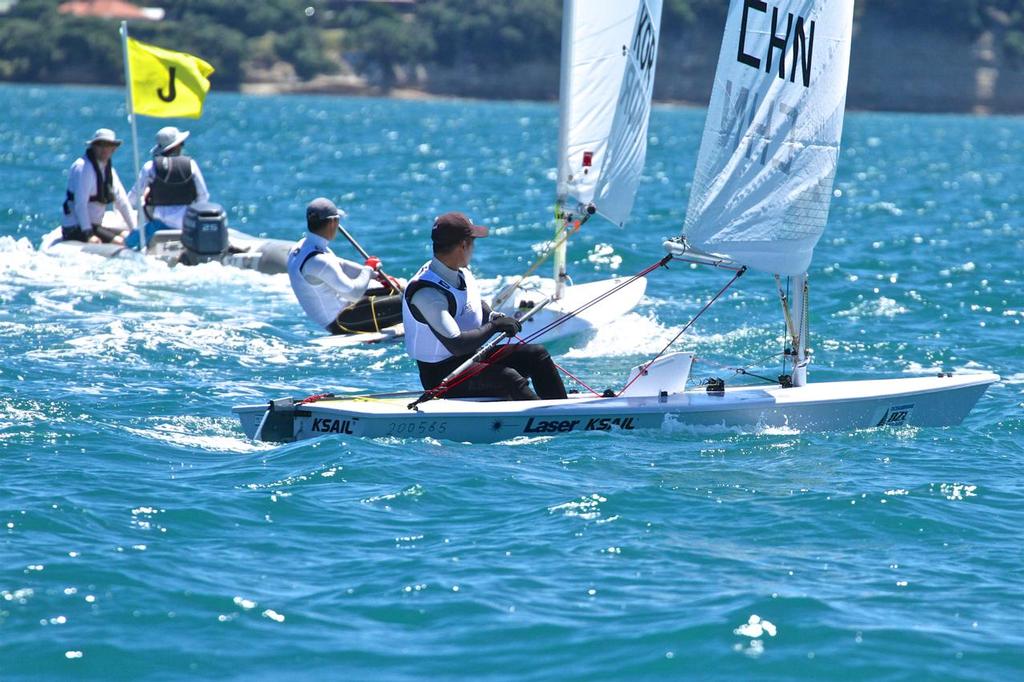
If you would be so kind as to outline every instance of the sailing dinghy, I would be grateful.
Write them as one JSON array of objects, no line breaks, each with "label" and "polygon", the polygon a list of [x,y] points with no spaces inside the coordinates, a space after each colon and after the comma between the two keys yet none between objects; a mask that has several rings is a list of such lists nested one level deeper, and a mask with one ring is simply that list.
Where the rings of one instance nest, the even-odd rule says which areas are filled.
[{"label": "sailing dinghy", "polygon": [[[458,441],[489,442],[524,436],[552,436],[591,431],[710,428],[749,431],[777,427],[802,431],[837,430],[909,425],[926,427],[959,425],[998,375],[989,372],[892,379],[809,383],[807,268],[827,220],[843,122],[854,0],[776,0],[772,3],[732,0],[682,238],[667,243],[668,254],[648,271],[675,260],[723,268],[734,276],[682,330],[680,335],[747,270],[775,275],[787,327],[788,370],[766,386],[725,386],[721,379],[688,388],[693,353],[663,351],[651,361],[633,368],[623,388],[607,397],[574,395],[564,400],[514,402],[483,399],[445,399],[444,392],[458,377],[422,394],[392,394],[339,398],[329,394],[234,408],[248,437],[283,442],[325,435],[428,437]],[[781,278],[788,278],[798,300],[792,306]]]},{"label": "sailing dinghy", "polygon": [[[556,232],[551,245],[530,269],[496,294],[491,307],[524,320],[524,335],[545,328],[544,342],[593,331],[629,312],[639,303],[646,289],[646,279],[621,277],[570,285],[566,265],[567,240],[595,213],[622,227],[629,217],[645,161],[648,123],[655,70],[662,0],[563,0]],[[318,337],[311,342],[323,347],[336,348],[401,340],[405,329],[400,325],[372,332],[348,336]],[[549,257],[554,261],[554,280],[529,276]],[[535,307],[543,307],[535,315],[525,316]]]},{"label": "sailing dinghy", "polygon": [[[624,287],[625,277],[571,285],[566,265],[567,240],[596,213],[622,228],[629,218],[645,160],[648,124],[655,71],[662,0],[564,0],[561,49],[560,106],[557,169],[556,231],[550,246],[532,267],[497,294],[491,308],[519,316],[545,300],[545,309],[524,325],[527,334],[547,326],[556,318],[563,321],[543,334],[546,342],[593,330],[628,313],[638,304],[646,289],[646,280],[638,277]],[[528,276],[550,256],[554,265],[554,280]]]}]

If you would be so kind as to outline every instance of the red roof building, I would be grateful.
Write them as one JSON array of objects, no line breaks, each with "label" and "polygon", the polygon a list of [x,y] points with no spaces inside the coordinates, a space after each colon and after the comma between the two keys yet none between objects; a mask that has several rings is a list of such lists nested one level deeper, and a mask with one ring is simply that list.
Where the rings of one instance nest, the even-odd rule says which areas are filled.
[{"label": "red roof building", "polygon": [[72,0],[58,6],[58,12],[77,16],[109,19],[158,21],[163,18],[164,10],[159,8],[143,8],[122,0]]}]

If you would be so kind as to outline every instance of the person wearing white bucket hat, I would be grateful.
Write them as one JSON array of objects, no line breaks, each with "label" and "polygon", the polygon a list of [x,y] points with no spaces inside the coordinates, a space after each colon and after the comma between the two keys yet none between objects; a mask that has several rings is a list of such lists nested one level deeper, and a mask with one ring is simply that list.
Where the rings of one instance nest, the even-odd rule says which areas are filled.
[{"label": "person wearing white bucket hat", "polygon": [[[182,154],[183,145],[191,132],[168,126],[159,130],[156,136],[156,144],[150,149],[153,159],[145,163],[129,196],[133,204],[142,199],[147,240],[159,229],[181,229],[189,204],[209,201],[209,193],[200,168],[194,160]],[[129,239],[129,245],[137,244],[138,233],[134,233]]]},{"label": "person wearing white bucket hat", "polygon": [[63,204],[62,227],[63,239],[71,241],[123,243],[127,230],[102,226],[104,214],[108,205],[113,202],[129,228],[134,229],[135,220],[128,197],[111,160],[114,153],[122,141],[117,138],[113,130],[100,127],[86,143],[87,148],[84,154],[74,162],[69,170],[66,197]]}]

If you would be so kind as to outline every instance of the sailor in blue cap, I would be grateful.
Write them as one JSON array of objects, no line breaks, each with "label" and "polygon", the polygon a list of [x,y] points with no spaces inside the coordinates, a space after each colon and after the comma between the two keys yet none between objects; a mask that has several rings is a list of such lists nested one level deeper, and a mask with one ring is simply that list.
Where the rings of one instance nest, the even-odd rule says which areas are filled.
[{"label": "sailor in blue cap", "polygon": [[[331,200],[321,197],[309,202],[306,212],[308,233],[291,251],[288,258],[288,272],[292,288],[306,315],[316,324],[334,334],[346,334],[378,331],[401,322],[401,297],[390,283],[380,272],[381,263],[379,258],[371,256],[362,265],[336,256],[328,246],[339,232],[341,212]],[[369,288],[375,279],[379,279],[385,286]]]}]

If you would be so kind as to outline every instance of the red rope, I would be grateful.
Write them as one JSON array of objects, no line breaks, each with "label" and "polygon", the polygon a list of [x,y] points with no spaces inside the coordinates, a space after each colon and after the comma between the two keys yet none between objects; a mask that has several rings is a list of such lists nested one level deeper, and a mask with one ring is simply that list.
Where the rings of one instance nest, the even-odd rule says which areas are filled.
[{"label": "red rope", "polygon": [[443,382],[434,388],[427,391],[433,398],[443,395],[453,388],[470,379],[476,376],[490,367],[497,358],[504,353],[511,344],[507,343],[497,347],[487,358],[482,358],[479,362],[475,363],[447,383]]},{"label": "red rope", "polygon": [[319,394],[314,394],[307,397],[297,402],[294,404],[298,405],[316,402],[322,400],[331,399],[335,397],[335,394],[331,393],[323,393]]},{"label": "red rope", "polygon": [[[519,344],[528,343],[547,332],[622,289],[641,277],[645,276],[659,267],[665,266],[674,257],[670,254],[609,290],[601,295],[570,312],[564,314],[547,325],[524,339],[516,337]],[[456,386],[486,370],[491,365],[513,344],[507,343],[500,346],[486,358],[477,363],[480,367],[473,370],[473,365],[450,382],[440,384],[436,387],[427,391],[431,398],[436,398],[446,393]],[[599,395],[583,382],[560,367],[558,368],[589,390]]]},{"label": "red rope", "polygon": [[595,390],[576,376],[561,366],[556,363],[552,360],[553,363],[556,368],[568,376],[596,396],[599,397],[602,395]]},{"label": "red rope", "polygon": [[740,268],[729,282],[713,297],[706,303],[703,307],[657,355],[640,368],[636,375],[626,383],[626,385],[618,392],[617,397],[622,395],[627,388],[641,376],[643,376],[647,369],[671,347],[679,337],[683,335],[710,306],[720,298],[736,281],[740,277],[745,273],[746,266]]}]

